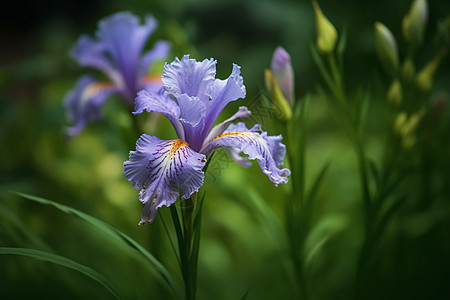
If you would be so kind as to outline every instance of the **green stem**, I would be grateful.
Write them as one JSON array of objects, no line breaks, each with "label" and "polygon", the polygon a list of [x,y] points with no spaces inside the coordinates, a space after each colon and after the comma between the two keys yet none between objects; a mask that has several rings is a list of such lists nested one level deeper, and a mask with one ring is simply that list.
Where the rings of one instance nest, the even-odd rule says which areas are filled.
[{"label": "green stem", "polygon": [[286,124],[286,126],[283,130],[286,137],[287,155],[289,166],[291,170],[291,177],[292,187],[291,194],[286,204],[286,217],[289,240],[290,253],[296,275],[298,282],[299,291],[301,299],[307,299],[307,288],[303,256],[304,242],[309,229],[307,224],[309,212],[305,210],[309,207],[305,201],[305,156],[306,134],[306,120],[308,104],[308,97],[299,104],[301,111],[297,118]]},{"label": "green stem", "polygon": [[331,88],[337,99],[345,108],[346,105],[346,98],[343,85],[342,77],[339,70],[336,60],[333,54],[331,52],[328,56],[328,60],[334,82],[334,86],[335,87]]},{"label": "green stem", "polygon": [[[181,208],[182,212],[181,211],[182,222],[180,222],[180,218],[176,206],[171,206],[170,208],[173,222],[177,237],[179,254],[181,266],[181,271],[184,283],[185,289],[186,300],[194,300],[196,293],[196,283],[197,265],[192,263],[193,260],[197,261],[197,257],[193,257],[193,248],[194,238],[193,215],[195,202],[194,198],[196,194],[182,202],[184,204]],[[197,250],[194,254],[198,255]],[[200,228],[196,229],[200,231]]]}]

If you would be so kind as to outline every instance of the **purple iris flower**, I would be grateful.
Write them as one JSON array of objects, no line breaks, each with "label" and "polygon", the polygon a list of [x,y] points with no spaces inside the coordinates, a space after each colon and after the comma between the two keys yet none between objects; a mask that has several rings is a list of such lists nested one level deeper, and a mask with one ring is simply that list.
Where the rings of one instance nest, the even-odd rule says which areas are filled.
[{"label": "purple iris flower", "polygon": [[234,64],[231,75],[225,80],[215,79],[216,61],[208,58],[199,63],[187,55],[180,60],[176,58],[174,62],[165,65],[162,76],[164,88],[159,92],[144,90],[139,92],[135,102],[135,114],[141,114],[144,110],[162,113],[171,121],[179,138],[167,141],[144,133],[137,141],[136,151],[131,151],[129,160],[124,163],[124,172],[127,179],[140,191],[139,196],[140,201],[145,204],[139,225],[152,223],[161,205],[170,206],[180,196],[187,199],[202,186],[204,179],[203,168],[206,162],[206,157],[219,147],[225,147],[234,159],[243,166],[251,164],[240,153],[246,154],[249,160],[257,160],[262,170],[276,186],[281,183],[286,183],[290,174],[288,168],[280,169],[287,149],[281,142],[282,136],[268,136],[258,124],[248,129],[244,123],[230,124],[234,120],[250,116],[250,111],[245,107],[241,107],[232,117],[213,127],[214,123],[221,112],[229,102],[245,97],[246,91],[240,72],[240,67]]},{"label": "purple iris flower", "polygon": [[141,89],[158,90],[163,86],[159,76],[148,76],[147,71],[154,60],[165,58],[170,50],[169,44],[165,41],[158,41],[150,51],[143,53],[145,44],[157,26],[156,20],[152,16],[147,16],[144,24],[140,25],[137,17],[127,12],[121,12],[100,20],[96,34],[96,39],[82,35],[70,54],[80,65],[97,69],[108,77],[109,81],[98,81],[87,75],[80,78],[74,89],[66,97],[64,101],[70,118],[75,124],[66,131],[69,136],[73,136],[79,133],[89,121],[98,120],[100,116],[100,109],[111,94],[118,94],[133,110],[135,94]]}]

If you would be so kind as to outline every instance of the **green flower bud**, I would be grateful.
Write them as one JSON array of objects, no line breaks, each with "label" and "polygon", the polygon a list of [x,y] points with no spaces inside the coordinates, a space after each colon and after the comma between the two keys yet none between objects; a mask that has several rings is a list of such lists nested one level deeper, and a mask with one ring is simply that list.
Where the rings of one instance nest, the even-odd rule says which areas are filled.
[{"label": "green flower bud", "polygon": [[408,118],[406,112],[400,112],[402,113],[398,114],[394,122],[394,130],[397,134],[402,135],[403,135],[403,129],[404,125],[407,121]]},{"label": "green flower bud", "polygon": [[426,0],[415,0],[412,4],[408,13],[404,17],[402,22],[402,26],[403,34],[407,42],[411,43],[414,45],[418,45],[422,42],[428,17],[428,6]]},{"label": "green flower bud", "polygon": [[404,135],[410,135],[414,133],[414,132],[417,128],[425,112],[423,109],[411,115],[408,120],[403,126],[403,131]]},{"label": "green flower bud", "polygon": [[402,144],[404,148],[409,149],[415,144],[416,138],[415,132],[425,112],[422,108],[421,110],[416,113],[412,115],[408,118],[407,114],[404,112],[400,113],[395,120],[394,125],[394,129],[397,134],[401,137]]},{"label": "green flower bud", "polygon": [[332,23],[328,20],[322,12],[319,5],[316,0],[312,2],[314,9],[316,18],[317,40],[317,47],[319,51],[324,54],[332,53],[334,51],[336,44],[338,35],[336,30]]},{"label": "green flower bud", "polygon": [[420,71],[419,71],[417,75],[416,82],[419,88],[423,91],[430,91],[433,85],[433,79],[434,75],[442,60],[445,56],[447,51],[443,50],[440,53]]},{"label": "green flower bud", "polygon": [[401,104],[403,97],[402,84],[401,86],[400,80],[397,79],[393,81],[387,93],[387,98],[388,102],[396,106],[398,106]]},{"label": "green flower bud", "polygon": [[383,24],[379,22],[375,22],[375,39],[376,51],[379,58],[385,69],[390,75],[395,76],[399,65],[398,50],[396,41],[390,30]]},{"label": "green flower bud", "polygon": [[409,83],[411,83],[413,80],[415,76],[415,68],[414,63],[411,58],[407,58],[403,63],[401,73],[402,71],[402,75],[404,82]]},{"label": "green flower bud", "polygon": [[266,88],[269,92],[272,98],[272,101],[274,108],[278,114],[280,120],[285,121],[289,121],[292,117],[292,110],[290,105],[288,101],[284,96],[273,74],[270,70],[266,69],[264,74],[265,78],[265,82]]},{"label": "green flower bud", "polygon": [[405,149],[410,149],[415,144],[416,140],[416,136],[414,135],[407,135],[402,138],[402,144]]}]

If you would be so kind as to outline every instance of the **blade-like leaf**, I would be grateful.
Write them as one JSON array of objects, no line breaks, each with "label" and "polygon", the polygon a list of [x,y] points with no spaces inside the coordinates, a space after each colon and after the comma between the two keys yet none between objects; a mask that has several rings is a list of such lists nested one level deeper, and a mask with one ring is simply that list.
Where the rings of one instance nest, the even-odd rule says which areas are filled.
[{"label": "blade-like leaf", "polygon": [[243,295],[240,299],[240,300],[244,300],[247,299],[248,296],[250,292],[250,289],[248,289]]},{"label": "blade-like leaf", "polygon": [[16,255],[30,257],[39,260],[53,263],[79,272],[87,276],[101,284],[104,287],[117,299],[122,299],[122,298],[111,283],[107,279],[97,272],[89,267],[85,266],[65,257],[60,256],[49,252],[33,249],[20,248],[0,247],[0,255]]},{"label": "blade-like leaf", "polygon": [[0,203],[0,213],[2,221],[9,220],[14,226],[16,228],[20,231],[20,235],[7,226],[6,228],[10,230],[9,234],[15,239],[19,239],[19,236],[23,235],[28,241],[21,240],[19,244],[23,244],[30,241],[32,246],[42,249],[50,250],[50,247],[41,239],[35,234],[25,227],[21,221],[14,212],[9,209],[4,205]]},{"label": "blade-like leaf", "polygon": [[316,197],[318,191],[329,168],[330,164],[330,162],[326,162],[322,168],[317,176],[308,192],[306,199],[308,205],[311,205]]},{"label": "blade-like leaf", "polygon": [[133,249],[137,251],[144,256],[148,262],[150,262],[153,268],[151,270],[156,272],[160,277],[164,283],[168,285],[172,293],[177,294],[173,281],[169,273],[165,267],[150,253],[143,247],[129,236],[104,222],[94,217],[70,207],[39,197],[19,192],[12,192],[15,194],[26,199],[42,204],[52,206],[67,214],[75,216],[81,219],[119,241],[124,242]]},{"label": "blade-like leaf", "polygon": [[342,71],[343,67],[343,56],[347,43],[347,28],[346,26],[342,29],[337,47],[337,55],[339,66],[341,69]]},{"label": "blade-like leaf", "polygon": [[361,92],[365,94],[359,99],[363,99],[362,100],[359,106],[359,113],[357,121],[357,124],[358,130],[361,136],[363,136],[364,131],[366,123],[367,123],[367,116],[368,110],[370,103],[370,88],[368,88],[366,92]]}]

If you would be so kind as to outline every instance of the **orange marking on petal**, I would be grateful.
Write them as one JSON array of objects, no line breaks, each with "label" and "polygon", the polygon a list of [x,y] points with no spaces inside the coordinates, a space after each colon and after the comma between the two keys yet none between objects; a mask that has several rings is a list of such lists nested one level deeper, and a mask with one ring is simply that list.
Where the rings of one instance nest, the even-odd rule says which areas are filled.
[{"label": "orange marking on petal", "polygon": [[144,77],[143,80],[144,83],[161,83],[162,85],[161,76],[159,75],[148,75]]},{"label": "orange marking on petal", "polygon": [[169,159],[172,159],[175,155],[178,150],[189,145],[187,142],[182,142],[181,139],[177,139],[172,142],[172,149],[170,151],[169,155]]},{"label": "orange marking on petal", "polygon": [[93,95],[99,92],[99,91],[114,87],[116,85],[112,82],[96,82],[87,86],[83,92],[82,97],[82,99],[87,99],[91,97]]},{"label": "orange marking on petal", "polygon": [[214,141],[221,138],[226,136],[241,135],[250,136],[250,134],[246,132],[234,131],[233,132],[229,132],[221,134],[212,139],[211,141]]}]

